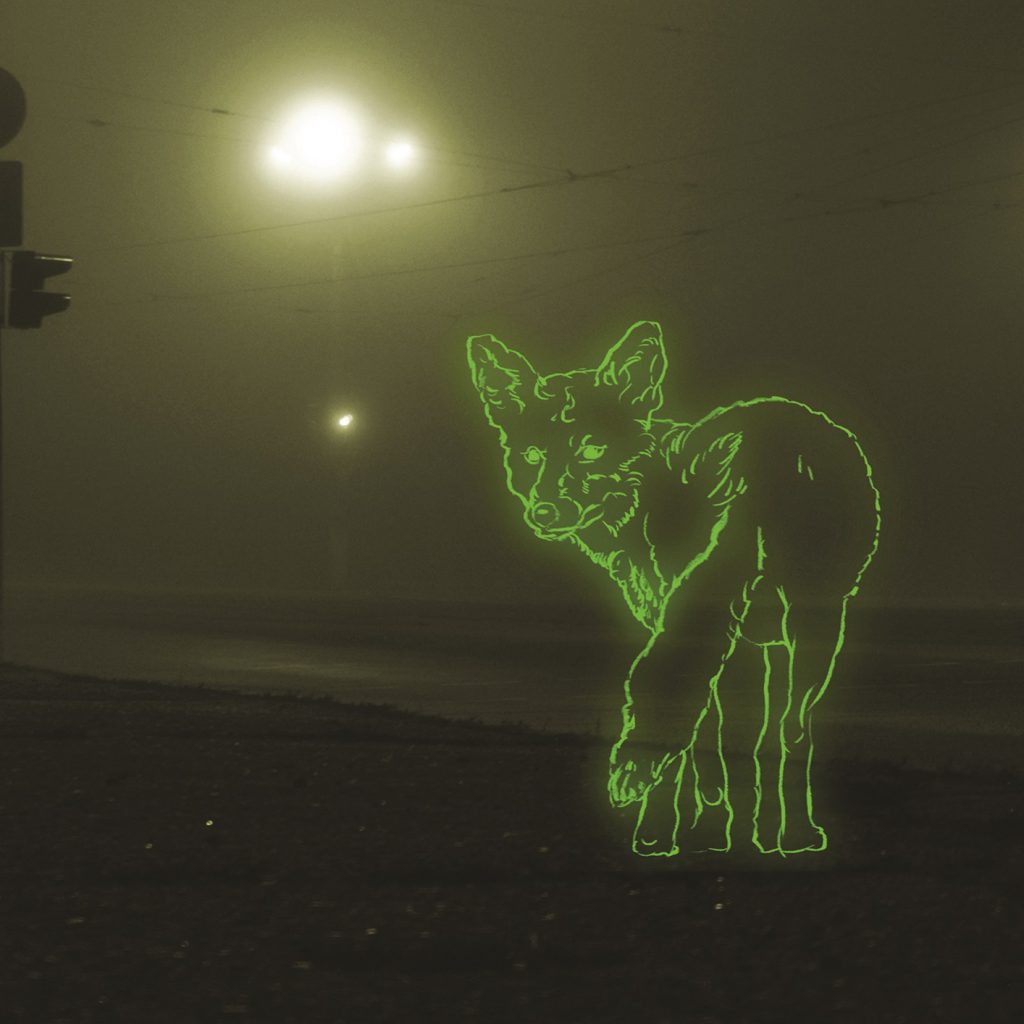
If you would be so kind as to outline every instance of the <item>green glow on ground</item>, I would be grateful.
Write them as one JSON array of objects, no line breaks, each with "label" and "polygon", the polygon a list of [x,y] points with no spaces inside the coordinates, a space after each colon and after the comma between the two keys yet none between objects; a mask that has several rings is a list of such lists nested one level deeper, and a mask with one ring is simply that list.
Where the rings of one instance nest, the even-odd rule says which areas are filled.
[{"label": "green glow on ground", "polygon": [[[829,686],[845,636],[846,609],[879,545],[880,501],[864,451],[853,433],[808,405],[778,396],[755,398],[715,409],[692,423],[659,418],[667,360],[660,325],[639,320],[609,349],[599,366],[540,376],[526,357],[489,334],[467,339],[471,376],[490,424],[499,432],[507,488],[521,503],[525,523],[541,540],[572,543],[613,578],[632,614],[650,635],[625,676],[621,734],[610,754],[608,792],[614,807],[638,806],[632,849],[643,856],[675,856],[692,832],[698,849],[729,851],[742,838],[764,853],[786,854],[826,849],[826,834],[813,818],[811,711]],[[763,722],[752,751],[752,818],[735,837],[736,816],[722,744],[723,716],[719,691],[739,643],[762,649]],[[722,643],[697,651],[679,641],[693,636],[698,611]],[[668,705],[675,743],[657,739],[664,734],[664,706]],[[699,752],[697,737],[710,729],[710,751]],[[710,837],[704,816],[717,818]]]}]

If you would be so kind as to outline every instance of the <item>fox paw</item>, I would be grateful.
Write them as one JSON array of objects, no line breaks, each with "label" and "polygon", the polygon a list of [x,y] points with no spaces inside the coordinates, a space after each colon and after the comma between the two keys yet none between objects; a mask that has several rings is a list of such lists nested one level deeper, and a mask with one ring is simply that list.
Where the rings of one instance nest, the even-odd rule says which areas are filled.
[{"label": "fox paw", "polygon": [[681,851],[673,835],[643,835],[638,828],[634,835],[632,847],[635,854],[646,857],[670,857],[678,855]]},{"label": "fox paw", "polygon": [[631,752],[626,749],[626,745],[623,743],[613,748],[608,787],[610,801],[614,806],[622,807],[642,800],[649,790],[660,781],[663,769],[673,755],[668,752],[664,753],[654,750],[647,750]]},{"label": "fox paw", "polygon": [[609,778],[608,787],[609,797],[612,804],[617,807],[623,807],[641,801],[653,784],[650,772],[640,772],[632,760],[612,767]]},{"label": "fox paw", "polygon": [[778,843],[778,852],[785,854],[805,852],[820,852],[827,848],[827,836],[824,830],[812,822],[802,820],[797,822],[788,821]]}]

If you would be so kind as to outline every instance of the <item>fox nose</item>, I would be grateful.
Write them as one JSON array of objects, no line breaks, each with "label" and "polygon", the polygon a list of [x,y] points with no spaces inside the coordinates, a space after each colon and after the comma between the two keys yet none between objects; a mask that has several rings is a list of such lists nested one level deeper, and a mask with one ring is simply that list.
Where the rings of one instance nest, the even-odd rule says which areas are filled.
[{"label": "fox nose", "polygon": [[542,502],[534,505],[531,510],[530,514],[533,521],[536,525],[542,528],[549,529],[557,526],[559,517],[557,508],[553,503],[547,502]]}]

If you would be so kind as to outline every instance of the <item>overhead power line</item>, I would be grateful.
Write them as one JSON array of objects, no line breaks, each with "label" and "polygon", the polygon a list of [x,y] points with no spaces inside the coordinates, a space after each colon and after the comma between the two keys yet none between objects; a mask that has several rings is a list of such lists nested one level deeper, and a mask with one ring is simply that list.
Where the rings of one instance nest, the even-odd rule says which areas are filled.
[{"label": "overhead power line", "polygon": [[[768,211],[761,205],[727,220],[705,226],[693,227],[656,235],[534,250],[528,252],[443,263],[433,263],[353,274],[339,274],[305,280],[253,285],[202,292],[154,294],[151,298],[159,300],[198,300],[235,295],[262,293],[360,282],[376,279],[508,263],[526,260],[621,248],[654,242],[663,243],[648,251],[614,263],[566,282],[548,282],[519,292],[507,301],[514,302],[589,281],[638,264],[678,248],[689,239],[709,235],[747,223]],[[945,205],[941,200],[932,200],[956,190],[1024,176],[1024,168],[1007,174],[966,181],[918,195],[894,198],[872,197],[854,201],[841,207],[812,212],[802,217],[786,217],[785,221],[809,220],[843,214],[882,211],[909,205],[922,207]],[[985,205],[988,212],[1019,205],[1012,203],[994,203]],[[925,231],[925,235],[946,230],[945,225]]]},{"label": "overhead power line", "polygon": [[[354,211],[281,223],[138,242],[87,250],[86,254],[121,252],[249,235],[330,223],[338,223],[362,218],[455,204],[475,200],[575,184],[596,179],[617,180],[616,175],[640,165],[627,164],[583,173],[557,177],[412,203]],[[960,182],[943,189],[931,190],[918,196],[898,198],[875,196],[851,200],[846,202],[876,204],[878,208],[884,208],[983,184],[1024,176],[1024,169],[999,175]],[[749,220],[751,216],[780,208],[794,201],[814,198],[814,193],[794,192],[775,202],[762,205],[724,224],[715,226],[715,230]],[[830,215],[834,210],[826,210],[816,215]],[[810,214],[799,219],[810,219],[817,214]]]},{"label": "overhead power line", "polygon": [[[215,290],[198,293],[159,294],[152,297],[159,299],[199,299],[350,283],[403,275],[458,269],[626,247],[654,242],[663,243],[650,251],[610,265],[573,280],[574,285],[605,275],[676,249],[689,239],[712,234],[747,223],[758,216],[785,204],[774,204],[767,208],[759,205],[739,215],[715,224],[688,228],[657,235],[535,250],[523,253],[452,262],[386,269],[362,274],[341,274],[313,279]],[[786,222],[811,220],[843,214],[884,211],[907,205],[926,206],[943,205],[928,201],[958,189],[1024,176],[1023,169],[1008,174],[958,183],[945,188],[905,197],[866,197],[832,208],[784,218]],[[514,301],[556,290],[559,283],[531,287],[516,295]]]},{"label": "overhead power line", "polygon": [[151,104],[223,116],[244,118],[249,120],[266,121],[270,119],[261,116],[228,109],[218,106],[206,106],[184,101],[144,95],[117,88],[34,75],[32,79],[72,89],[79,89],[111,95]]},{"label": "overhead power line", "polygon": [[[641,170],[679,162],[696,157],[744,149],[846,128],[981,96],[1024,89],[1024,82],[938,97],[904,106],[862,115],[831,120],[798,128],[772,132],[754,138],[691,149],[671,155],[632,163],[620,170]],[[70,87],[111,94],[143,102],[214,114],[238,117],[273,124],[272,118],[215,107],[209,107],[179,100],[151,97],[115,88],[45,78],[41,80]],[[77,121],[98,128],[112,127],[123,130],[230,141],[246,144],[259,144],[257,139],[218,135],[199,131],[130,124],[108,118],[92,116],[41,115],[54,120]],[[571,177],[573,172],[564,166],[440,147],[423,146],[426,151],[464,157],[489,163],[562,173]],[[1002,109],[1011,104],[1003,104],[993,109]],[[962,114],[957,120],[966,119]]]},{"label": "overhead power line", "polygon": [[[475,9],[487,12],[550,21],[563,21],[586,25],[608,24],[673,36],[678,39],[698,38],[726,45],[733,44],[736,38],[727,31],[706,25],[682,24],[675,22],[642,20],[623,14],[610,13],[612,8],[591,3],[583,10],[576,12],[556,11],[548,7],[530,7],[477,0],[429,0],[437,6]],[[1017,65],[985,64],[952,56],[929,56],[916,51],[886,51],[873,47],[860,47],[831,43],[824,39],[817,39],[813,47],[795,48],[785,54],[786,58],[816,65],[840,56],[862,62],[866,60],[888,60],[903,64],[909,63],[1024,76],[1024,67]]]},{"label": "overhead power line", "polygon": [[246,144],[254,144],[255,140],[247,138],[191,130],[132,124],[96,117],[77,117],[47,114],[35,114],[37,118],[65,123],[79,123],[98,129],[110,128],[151,134],[208,139]]},{"label": "overhead power line", "polygon": [[[1024,89],[1024,82],[1009,84],[947,95],[881,111],[826,121],[793,129],[787,129],[748,139],[692,149],[669,156],[655,158],[631,164],[631,169],[638,170],[678,162],[695,157],[753,147],[850,127],[973,98]],[[208,107],[185,101],[150,97],[114,88],[47,78],[41,80],[69,87],[111,94],[147,103],[252,120],[272,125],[274,118],[215,107]],[[429,151],[458,155],[489,162],[565,173],[564,167],[501,156],[487,155],[437,147],[423,147]],[[204,133],[126,124],[105,118],[82,116],[82,122],[99,127],[113,126],[124,129],[158,133],[192,135],[203,137]],[[211,138],[223,139],[228,137],[210,134]],[[258,141],[247,139],[230,139],[241,142]],[[492,6],[468,4],[472,6]],[[545,12],[535,12],[540,16]]]},{"label": "overhead power line", "polygon": [[[113,128],[117,130],[133,131],[151,134],[198,138],[232,142],[245,145],[258,146],[262,144],[262,140],[249,137],[231,136],[207,132],[147,125],[127,124],[120,121],[97,117],[42,114],[35,116],[48,120],[66,123],[79,123],[98,129]],[[462,156],[479,162],[465,163],[449,159],[438,160],[443,165],[483,169],[486,164],[569,174],[561,168],[550,165],[446,149],[440,147],[422,146],[425,152],[436,154]]]},{"label": "overhead power line", "polygon": [[[429,150],[440,153],[447,152],[493,163],[521,166],[550,172],[556,176],[530,182],[383,208],[356,211],[283,223],[149,240],[99,248],[93,252],[115,252],[190,243],[269,232],[456,203],[530,190],[549,188],[597,178],[628,183],[633,172],[680,162],[698,156],[752,147],[823,132],[848,128],[878,120],[980,96],[1019,90],[1024,82],[1011,86],[1002,86],[941,97],[871,114],[833,120],[732,143],[696,148],[683,152],[581,173],[549,165],[434,147]],[[122,124],[100,118],[81,118],[96,128],[118,127],[141,131],[221,140],[256,145],[256,140],[189,131]],[[988,126],[961,139],[942,144],[920,154],[903,157],[886,166],[897,166],[937,150],[947,148],[1019,119],[1015,117],[995,126]],[[207,108],[192,104],[125,94],[137,99],[203,111],[233,113],[219,108]],[[647,185],[658,185],[726,191],[706,184],[646,181]],[[805,190],[772,189],[784,197],[783,202],[813,197]],[[854,175],[831,181],[824,189],[863,175]],[[878,167],[865,173],[877,173],[886,167]],[[734,191],[756,191],[753,186]],[[1004,104],[992,109],[1003,109],[1010,104]],[[120,90],[102,90],[120,94]],[[952,120],[966,119],[964,114]],[[238,115],[260,120],[252,115]]]},{"label": "overhead power line", "polygon": [[563,186],[603,177],[608,177],[616,172],[617,168],[609,168],[577,175],[567,175],[509,186],[389,207],[350,211],[344,213],[275,224],[254,226],[247,228],[154,240],[104,247],[90,251],[94,253],[128,251],[184,243],[196,242],[268,232],[312,225],[347,221],[365,217],[447,205],[485,198],[559,186]]},{"label": "overhead power line", "polygon": [[1024,114],[1017,115],[932,146],[909,155],[889,161],[853,175],[836,180],[832,184],[845,184],[878,174],[919,160],[939,152],[954,148],[972,140],[1014,124],[1024,121]]},{"label": "overhead power line", "polygon": [[244,294],[340,284],[413,274],[474,267],[547,257],[555,257],[583,252],[625,247],[670,239],[676,243],[688,237],[693,237],[706,233],[708,229],[696,227],[666,234],[619,240],[558,247],[515,254],[446,263],[433,263],[410,267],[402,267],[356,274],[342,274],[307,280],[248,286],[197,293],[179,293],[153,294],[154,299],[167,300],[202,299],[237,294]]},{"label": "overhead power line", "polygon": [[[851,127],[888,115],[878,113],[854,118],[847,118],[734,143],[691,150],[669,157],[662,157],[621,166],[614,173],[628,173],[629,177],[615,179],[623,182],[686,188],[709,187],[699,182],[662,180],[638,177],[633,172],[714,153],[751,147],[803,136],[835,128]],[[112,128],[146,133],[227,141],[245,145],[258,145],[260,140],[246,137],[230,136],[191,130],[132,124],[96,117],[73,117],[43,114],[42,118],[69,123],[82,123],[98,129]],[[438,154],[460,156],[498,166],[519,167],[562,174],[569,178],[578,176],[571,170],[553,165],[437,147],[423,146],[424,151]],[[968,135],[840,180],[836,184],[868,176],[883,170],[919,159],[924,155],[950,147],[1023,119],[1020,114],[994,125],[987,126]],[[924,108],[966,97],[961,96],[929,101],[894,111],[890,115]],[[762,186],[715,188],[716,191],[752,192]],[[473,167],[478,165],[442,160],[449,166]],[[1017,105],[1022,101],[1018,100],[989,109],[994,111]],[[1001,88],[966,95],[970,96],[1007,91]],[[962,115],[951,120],[960,121],[976,115]]]}]

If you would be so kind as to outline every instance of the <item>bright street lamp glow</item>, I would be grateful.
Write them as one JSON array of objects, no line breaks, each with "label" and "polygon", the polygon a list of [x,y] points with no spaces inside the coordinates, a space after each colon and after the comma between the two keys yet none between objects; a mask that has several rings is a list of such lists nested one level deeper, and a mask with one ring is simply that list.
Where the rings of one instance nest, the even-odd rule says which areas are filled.
[{"label": "bright street lamp glow", "polygon": [[358,162],[364,148],[363,129],[358,119],[351,111],[332,101],[314,101],[297,108],[284,123],[277,138],[268,150],[268,160],[277,169],[289,171],[310,182],[323,183],[333,181],[351,171]]},{"label": "bright street lamp glow", "polygon": [[272,146],[268,152],[269,159],[273,166],[283,169],[289,167],[293,164],[293,159],[290,154],[278,146]]},{"label": "bright street lamp glow", "polygon": [[346,413],[338,418],[337,422],[338,428],[347,429],[352,424],[354,417],[350,414]]},{"label": "bright street lamp glow", "polygon": [[406,170],[414,164],[418,155],[416,148],[410,140],[400,139],[391,142],[385,149],[385,159],[389,166],[397,170]]}]

